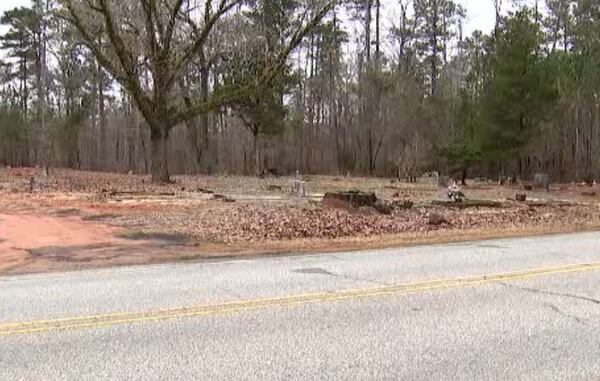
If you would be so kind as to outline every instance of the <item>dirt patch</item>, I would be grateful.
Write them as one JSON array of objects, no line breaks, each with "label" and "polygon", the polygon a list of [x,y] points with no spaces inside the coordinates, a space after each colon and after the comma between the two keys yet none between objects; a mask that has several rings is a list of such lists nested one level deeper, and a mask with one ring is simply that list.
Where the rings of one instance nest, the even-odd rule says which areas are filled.
[{"label": "dirt patch", "polygon": [[146,235],[134,241],[118,237],[125,232],[118,227],[87,221],[71,216],[61,217],[32,214],[22,214],[16,215],[0,214],[0,275],[53,271],[60,271],[123,265],[150,263],[177,260],[179,256],[189,255],[190,248],[181,247],[181,240],[174,241],[170,235]]},{"label": "dirt patch", "polygon": [[3,241],[0,245],[0,254],[19,252],[53,246],[67,246],[101,244],[107,245],[121,243],[113,236],[119,231],[117,228],[99,224],[88,224],[75,217],[58,217],[39,215],[14,215],[0,214],[0,236]]}]

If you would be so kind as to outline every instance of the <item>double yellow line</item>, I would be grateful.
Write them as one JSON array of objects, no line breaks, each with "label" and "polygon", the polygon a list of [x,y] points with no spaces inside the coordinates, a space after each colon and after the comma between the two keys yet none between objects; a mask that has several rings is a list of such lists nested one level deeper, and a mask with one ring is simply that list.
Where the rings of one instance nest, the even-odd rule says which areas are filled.
[{"label": "double yellow line", "polygon": [[335,291],[296,295],[273,298],[253,299],[180,308],[153,310],[140,312],[116,313],[58,319],[40,320],[10,323],[0,323],[0,337],[4,337],[69,330],[104,327],[127,324],[220,315],[275,308],[289,308],[308,304],[332,302],[378,297],[388,295],[413,293],[456,288],[478,286],[507,281],[526,280],[554,275],[600,271],[600,263],[567,265],[559,267],[536,269],[518,272],[500,273],[461,278],[432,280],[405,284],[401,283],[378,287]]}]

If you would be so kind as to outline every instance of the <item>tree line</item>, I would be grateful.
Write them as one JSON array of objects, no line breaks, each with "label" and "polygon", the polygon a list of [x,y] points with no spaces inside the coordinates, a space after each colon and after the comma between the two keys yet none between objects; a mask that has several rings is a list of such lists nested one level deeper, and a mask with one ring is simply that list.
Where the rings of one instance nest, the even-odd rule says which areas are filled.
[{"label": "tree line", "polygon": [[131,0],[33,0],[32,6],[8,10],[0,20],[8,29],[0,38],[0,46],[5,58],[0,63],[0,162],[12,165],[39,165],[152,174],[155,182],[169,181],[171,173],[309,173],[371,175],[409,177],[432,170],[455,176],[510,176],[526,179],[538,172],[549,173],[555,180],[568,181],[594,178],[600,174],[600,0],[548,0],[509,7],[500,0],[489,0],[497,15],[494,29],[465,36],[466,10],[455,0],[394,0],[395,18],[391,24],[383,19],[386,10],[380,0]]}]

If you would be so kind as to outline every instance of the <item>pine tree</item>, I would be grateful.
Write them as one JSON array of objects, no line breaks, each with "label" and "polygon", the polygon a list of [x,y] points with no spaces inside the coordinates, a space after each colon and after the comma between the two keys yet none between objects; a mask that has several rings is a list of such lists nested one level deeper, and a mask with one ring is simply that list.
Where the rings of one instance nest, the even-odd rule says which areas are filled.
[{"label": "pine tree", "polygon": [[503,162],[513,158],[516,172],[521,177],[524,169],[524,150],[535,137],[540,126],[547,116],[556,94],[548,63],[542,52],[540,27],[534,22],[532,9],[523,8],[503,21],[496,43],[495,51],[491,59],[491,75],[486,85],[485,93],[482,100],[482,110],[484,122],[483,141],[483,154],[489,159]]}]

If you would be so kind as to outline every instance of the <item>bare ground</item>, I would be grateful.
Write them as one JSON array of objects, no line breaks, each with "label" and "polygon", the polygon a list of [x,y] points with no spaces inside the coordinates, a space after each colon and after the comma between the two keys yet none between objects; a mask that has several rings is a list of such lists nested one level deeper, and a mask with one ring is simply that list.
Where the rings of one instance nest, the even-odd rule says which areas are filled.
[{"label": "bare ground", "polygon": [[[425,179],[417,184],[406,184],[387,179],[305,176],[308,197],[300,199],[288,196],[292,178],[273,178],[263,179],[235,176],[207,177],[176,177],[174,184],[163,186],[150,185],[148,177],[139,176],[56,170],[49,179],[39,177],[36,168],[0,169],[0,274],[66,270],[229,256],[361,249],[491,238],[600,229],[600,190],[573,184],[555,186],[549,191],[523,191],[522,187],[500,187],[485,183],[474,183],[464,189],[469,199],[497,201],[497,207],[458,208],[439,204],[444,193],[431,181]],[[396,209],[388,216],[369,208],[341,209],[323,207],[319,200],[325,192],[351,189],[376,192],[378,198],[390,201],[410,200],[416,204],[412,209]],[[432,213],[442,216],[448,223],[437,226],[428,223]],[[530,201],[523,203],[513,201],[517,193],[526,193]],[[30,179],[34,176],[33,192],[30,192]]]}]

